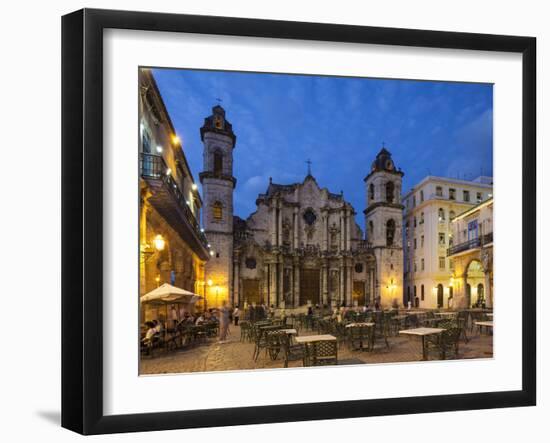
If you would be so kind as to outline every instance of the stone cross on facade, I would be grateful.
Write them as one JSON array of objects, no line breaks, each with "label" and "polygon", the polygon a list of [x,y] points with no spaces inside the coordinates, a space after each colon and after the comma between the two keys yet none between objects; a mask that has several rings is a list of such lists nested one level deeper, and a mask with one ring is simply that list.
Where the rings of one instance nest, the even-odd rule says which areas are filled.
[{"label": "stone cross on facade", "polygon": [[312,163],[310,159],[309,159],[305,162],[308,166],[308,175],[311,175],[311,165]]}]

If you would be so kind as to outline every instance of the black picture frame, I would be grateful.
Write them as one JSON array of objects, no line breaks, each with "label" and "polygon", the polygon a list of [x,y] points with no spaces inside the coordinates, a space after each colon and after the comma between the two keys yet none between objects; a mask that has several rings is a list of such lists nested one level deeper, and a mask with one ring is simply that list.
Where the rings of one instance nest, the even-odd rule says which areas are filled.
[{"label": "black picture frame", "polygon": [[[416,30],[204,16],[84,9],[62,17],[62,426],[83,434],[96,434],[311,420],[526,406],[536,405],[536,83],[536,38],[526,37]],[[522,262],[522,390],[494,392],[300,404],[275,405],[106,416],[103,412],[102,274],[103,258],[102,195],[103,191],[102,110],[103,78],[103,31],[108,28],[323,41],[506,52],[522,54],[523,79],[522,116],[523,253]]]}]

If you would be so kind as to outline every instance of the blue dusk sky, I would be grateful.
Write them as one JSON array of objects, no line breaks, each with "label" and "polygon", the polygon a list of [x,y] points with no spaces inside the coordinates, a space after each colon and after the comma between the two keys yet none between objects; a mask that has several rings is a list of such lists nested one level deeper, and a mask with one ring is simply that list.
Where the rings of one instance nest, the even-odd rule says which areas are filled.
[{"label": "blue dusk sky", "polygon": [[364,229],[365,190],[364,179],[383,143],[392,154],[395,164],[404,171],[403,194],[429,174],[470,180],[480,175],[493,175],[493,89],[491,84],[482,84],[338,77],[165,69],[154,69],[154,75],[196,181],[203,166],[203,150],[199,130],[219,98],[238,138],[234,152],[234,175],[237,179],[234,200],[235,214],[245,218],[253,212],[257,195],[266,191],[271,176],[274,183],[286,184],[303,181],[307,173],[306,160],[311,159],[312,174],[320,185],[335,193],[344,192],[344,197],[353,204],[357,213],[356,220]]}]

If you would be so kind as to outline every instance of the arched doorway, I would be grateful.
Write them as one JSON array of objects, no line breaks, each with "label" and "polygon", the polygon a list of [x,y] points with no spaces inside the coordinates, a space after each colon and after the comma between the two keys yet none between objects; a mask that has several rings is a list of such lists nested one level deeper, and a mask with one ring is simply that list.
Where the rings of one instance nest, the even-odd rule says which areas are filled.
[{"label": "arched doorway", "polygon": [[437,307],[439,308],[443,307],[443,303],[444,291],[443,286],[442,284],[438,284],[437,287]]},{"label": "arched doorway", "polygon": [[466,301],[468,307],[480,307],[485,303],[484,286],[485,275],[480,261],[475,259],[471,261],[466,269]]}]

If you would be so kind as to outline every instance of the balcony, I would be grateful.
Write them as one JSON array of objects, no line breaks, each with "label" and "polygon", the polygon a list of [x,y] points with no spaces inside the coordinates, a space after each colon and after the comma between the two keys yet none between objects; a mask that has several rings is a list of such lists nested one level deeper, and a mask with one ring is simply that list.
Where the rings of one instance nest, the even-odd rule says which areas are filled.
[{"label": "balcony", "polygon": [[366,240],[360,240],[357,245],[357,251],[362,252],[370,252],[373,250],[372,243]]},{"label": "balcony", "polygon": [[486,234],[469,240],[469,241],[458,244],[451,247],[447,249],[447,257],[458,254],[462,252],[467,251],[473,249],[480,248],[493,242],[493,233],[491,232]]},{"label": "balcony", "polygon": [[183,194],[170,172],[162,156],[153,154],[144,153],[140,153],[140,170],[141,178],[146,181],[149,186],[151,191],[151,195],[148,201],[171,226],[189,245],[193,250],[201,259],[206,260],[209,258],[208,243],[205,234],[201,232],[200,225],[189,207]]}]

